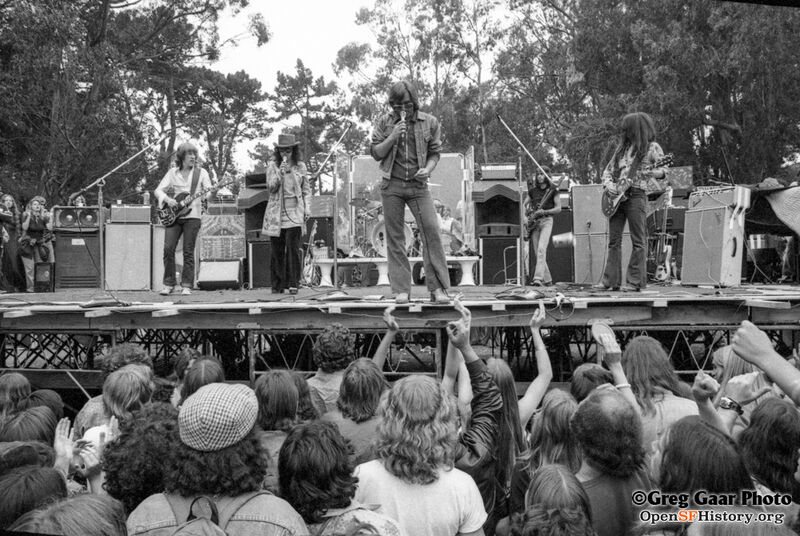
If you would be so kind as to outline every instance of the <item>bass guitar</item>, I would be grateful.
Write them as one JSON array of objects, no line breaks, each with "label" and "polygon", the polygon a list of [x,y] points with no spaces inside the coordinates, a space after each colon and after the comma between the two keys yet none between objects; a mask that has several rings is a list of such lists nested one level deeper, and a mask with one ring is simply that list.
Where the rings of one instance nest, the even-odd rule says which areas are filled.
[{"label": "bass guitar", "polygon": [[[604,215],[609,218],[615,214],[620,204],[627,199],[627,192],[632,182],[627,178],[625,178],[616,183],[616,192],[612,193],[605,188],[601,200],[601,209]],[[671,153],[664,156],[653,164],[644,167],[639,170],[640,173],[663,167],[669,167],[673,161],[673,156]]]},{"label": "bass guitar", "polygon": [[160,223],[166,227],[169,227],[175,224],[176,220],[187,215],[191,210],[191,203],[196,199],[204,196],[211,192],[238,181],[234,177],[232,179],[219,183],[210,188],[203,189],[193,195],[186,192],[176,195],[175,199],[178,203],[174,206],[164,205],[158,209],[157,214]]},{"label": "bass guitar", "polygon": [[526,212],[525,235],[527,240],[530,240],[533,232],[536,228],[540,219],[544,217],[544,215],[536,216],[535,215],[549,200],[554,195],[557,193],[557,189],[551,188],[542,198],[535,210],[530,210],[530,206]]}]

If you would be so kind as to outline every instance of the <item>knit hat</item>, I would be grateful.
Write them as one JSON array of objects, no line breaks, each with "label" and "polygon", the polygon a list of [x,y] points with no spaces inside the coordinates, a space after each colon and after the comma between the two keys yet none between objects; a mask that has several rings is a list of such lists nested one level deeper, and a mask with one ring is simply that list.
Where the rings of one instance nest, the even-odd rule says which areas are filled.
[{"label": "knit hat", "polygon": [[206,452],[217,451],[238,443],[248,435],[255,425],[258,412],[258,402],[254,391],[245,385],[239,384],[211,383],[202,387],[189,397],[180,408],[178,420],[180,438],[183,443],[193,449]]}]

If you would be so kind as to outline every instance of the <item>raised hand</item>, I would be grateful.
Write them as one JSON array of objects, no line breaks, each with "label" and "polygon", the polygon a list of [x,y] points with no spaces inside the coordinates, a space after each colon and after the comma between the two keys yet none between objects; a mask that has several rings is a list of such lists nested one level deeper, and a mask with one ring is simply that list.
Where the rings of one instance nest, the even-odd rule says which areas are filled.
[{"label": "raised hand", "polygon": [[742,359],[756,366],[760,366],[764,357],[774,352],[773,346],[767,334],[749,321],[745,320],[736,331],[732,339],[732,349]]},{"label": "raised hand", "polygon": [[539,330],[544,323],[546,319],[546,312],[544,304],[542,300],[538,300],[538,309],[534,311],[529,323],[530,330]]},{"label": "raised hand", "polygon": [[771,387],[765,386],[757,389],[755,385],[757,380],[762,373],[758,371],[744,374],[731,378],[726,385],[724,389],[724,395],[744,406],[752,402],[766,393],[771,391]]},{"label": "raised hand", "polygon": [[391,305],[384,310],[383,315],[383,319],[389,331],[398,332],[400,329],[396,319],[392,314],[395,310],[395,306]]},{"label": "raised hand", "polygon": [[699,371],[694,380],[692,387],[692,394],[696,401],[700,402],[712,399],[716,396],[720,388],[719,383],[714,378],[702,371]]},{"label": "raised hand", "polygon": [[460,350],[468,346],[469,346],[469,337],[470,331],[464,321],[463,316],[461,320],[448,323],[446,330],[450,341],[454,346]]},{"label": "raised hand", "polygon": [[70,460],[73,455],[74,439],[74,429],[72,429],[70,419],[65,417],[58,422],[55,432],[54,442],[53,445],[56,457],[62,457]]},{"label": "raised hand", "polygon": [[454,300],[454,307],[461,315],[461,322],[463,322],[468,332],[471,328],[471,313],[468,308],[465,307],[458,296]]}]

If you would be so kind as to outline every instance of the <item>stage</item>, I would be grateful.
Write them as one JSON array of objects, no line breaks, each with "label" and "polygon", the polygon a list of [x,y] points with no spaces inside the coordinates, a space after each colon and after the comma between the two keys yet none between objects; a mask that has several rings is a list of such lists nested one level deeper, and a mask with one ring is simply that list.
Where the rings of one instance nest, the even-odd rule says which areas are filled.
[{"label": "stage", "polygon": [[[192,295],[161,296],[154,292],[106,292],[95,289],[0,295],[0,331],[4,368],[23,370],[38,387],[97,389],[103,380],[93,364],[103,345],[129,341],[145,345],[157,361],[167,361],[184,345],[200,345],[222,359],[230,376],[245,379],[273,366],[312,370],[307,355],[313,335],[334,321],[359,333],[361,354],[368,355],[384,329],[382,310],[392,303],[389,287],[360,287],[341,291],[302,289],[296,294],[272,294],[266,289],[244,290],[193,291]],[[710,288],[673,285],[652,285],[642,292],[599,291],[586,286],[560,285],[545,287],[478,286],[451,289],[472,312],[472,326],[480,335],[481,354],[507,358],[522,382],[535,371],[526,328],[540,293],[548,313],[544,328],[557,380],[567,380],[574,364],[594,358],[593,343],[587,329],[597,320],[610,324],[623,342],[643,332],[658,338],[668,348],[677,368],[688,372],[710,366],[709,352],[745,319],[751,320],[789,348],[800,342],[800,285],[747,285],[730,288]],[[397,360],[390,372],[440,374],[445,325],[459,316],[451,305],[431,305],[425,287],[414,287],[410,304],[398,306],[395,313],[402,329],[409,334],[402,350],[410,352],[407,364]],[[416,352],[410,344],[418,340]]]}]

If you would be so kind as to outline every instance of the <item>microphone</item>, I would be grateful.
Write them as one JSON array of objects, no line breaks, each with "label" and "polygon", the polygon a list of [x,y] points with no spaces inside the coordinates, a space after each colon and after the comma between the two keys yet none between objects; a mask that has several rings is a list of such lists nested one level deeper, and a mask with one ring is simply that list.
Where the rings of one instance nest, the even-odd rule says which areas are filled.
[{"label": "microphone", "polygon": [[400,111],[400,120],[401,122],[405,122],[406,120],[406,113],[405,109],[404,109]]}]

